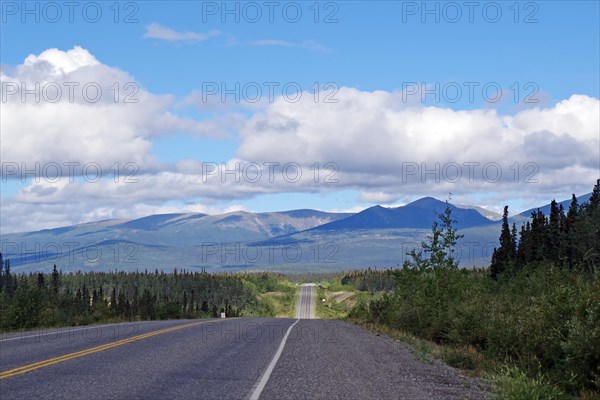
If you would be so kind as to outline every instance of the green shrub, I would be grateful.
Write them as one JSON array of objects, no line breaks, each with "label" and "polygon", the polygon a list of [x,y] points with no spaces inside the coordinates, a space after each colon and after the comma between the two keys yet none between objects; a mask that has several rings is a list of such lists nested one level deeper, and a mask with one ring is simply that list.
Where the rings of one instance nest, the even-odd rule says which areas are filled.
[{"label": "green shrub", "polygon": [[542,378],[532,378],[516,367],[503,367],[497,374],[492,377],[492,381],[499,395],[499,400],[555,400],[564,399],[564,394],[559,390],[551,385]]}]

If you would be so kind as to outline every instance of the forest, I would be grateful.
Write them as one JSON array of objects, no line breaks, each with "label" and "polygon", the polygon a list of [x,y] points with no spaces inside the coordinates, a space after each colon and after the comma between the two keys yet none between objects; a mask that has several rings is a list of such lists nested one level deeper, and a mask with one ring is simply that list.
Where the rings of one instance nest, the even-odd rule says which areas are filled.
[{"label": "forest", "polygon": [[233,273],[213,274],[205,272],[175,271],[171,273],[155,271],[151,274],[147,271],[131,273],[121,272],[94,272],[63,274],[55,265],[51,273],[17,274],[11,272],[10,260],[3,260],[0,253],[1,270],[0,277],[0,330],[5,331],[43,327],[80,325],[93,323],[119,321],[215,317],[224,312],[229,316],[274,316],[275,309],[272,303],[260,295],[269,292],[293,292],[293,288],[285,284],[283,275],[268,273]]}]

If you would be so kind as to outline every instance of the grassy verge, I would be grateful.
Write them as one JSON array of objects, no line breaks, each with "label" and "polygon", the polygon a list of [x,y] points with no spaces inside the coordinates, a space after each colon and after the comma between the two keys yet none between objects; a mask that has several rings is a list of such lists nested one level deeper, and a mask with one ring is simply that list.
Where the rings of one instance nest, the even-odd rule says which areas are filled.
[{"label": "grassy verge", "polygon": [[344,319],[360,297],[363,297],[367,294],[363,294],[353,289],[336,283],[322,282],[316,287],[316,317],[323,319]]},{"label": "grassy verge", "polygon": [[280,285],[277,291],[271,291],[259,294],[259,297],[262,302],[266,303],[270,311],[270,316],[278,318],[293,318],[295,314],[296,300],[298,295],[299,287],[289,282],[285,282]]},{"label": "grassy verge", "polygon": [[442,345],[416,337],[408,333],[382,325],[346,317],[346,321],[359,325],[378,335],[385,335],[410,346],[413,353],[419,359],[426,362],[430,362],[435,358],[443,361],[450,366],[460,369],[468,376],[481,378],[484,382],[488,384],[495,395],[494,400],[574,400],[578,398],[584,400],[600,400],[600,396],[592,392],[586,392],[577,397],[566,394],[543,378],[532,378],[515,366],[508,366],[489,359],[472,347],[457,347]]},{"label": "grassy verge", "polygon": [[[380,302],[387,305],[385,292],[367,292],[354,290],[349,286],[340,286],[339,282],[322,282],[317,291],[318,298],[317,313],[320,318],[338,318],[362,326],[379,335],[385,335],[394,339],[408,344],[417,358],[426,362],[430,362],[435,359],[440,360],[451,366],[462,370],[467,376],[480,378],[494,394],[494,399],[503,400],[539,400],[570,399],[600,400],[600,396],[592,391],[579,393],[578,397],[567,393],[542,373],[535,376],[528,374],[517,365],[490,357],[474,346],[468,344],[446,343],[434,342],[386,324],[381,324],[363,316],[360,312],[350,312],[357,303],[360,310],[361,304],[369,304],[373,307]],[[344,297],[343,293],[350,293],[351,304],[345,299],[339,302],[335,301]],[[388,310],[389,306],[382,309]]]}]

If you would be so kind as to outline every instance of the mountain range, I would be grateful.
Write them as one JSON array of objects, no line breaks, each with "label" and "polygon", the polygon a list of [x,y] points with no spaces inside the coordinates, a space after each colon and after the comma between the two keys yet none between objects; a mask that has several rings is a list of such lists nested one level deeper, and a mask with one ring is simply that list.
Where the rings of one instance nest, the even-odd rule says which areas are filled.
[{"label": "mountain range", "polygon": [[[388,208],[377,205],[356,213],[332,213],[306,209],[278,212],[252,213],[240,211],[217,215],[194,213],[158,214],[132,220],[106,220],[32,232],[4,234],[1,239],[3,257],[10,259],[13,270],[22,272],[49,271],[55,263],[64,272],[82,270],[140,270],[205,269],[209,271],[246,270],[273,270],[289,272],[318,272],[366,267],[384,267],[402,265],[408,251],[419,246],[429,233],[436,215],[445,211],[446,203],[431,197],[425,197],[401,207]],[[497,214],[475,206],[451,206],[453,210],[452,216],[460,233],[464,235],[457,247],[462,266],[468,267],[488,265],[493,248],[497,246],[500,227]],[[510,222],[523,223],[535,208],[512,217]],[[580,202],[588,201],[589,195],[579,196]],[[560,202],[567,209],[571,199]],[[538,207],[548,214],[549,205]]]}]

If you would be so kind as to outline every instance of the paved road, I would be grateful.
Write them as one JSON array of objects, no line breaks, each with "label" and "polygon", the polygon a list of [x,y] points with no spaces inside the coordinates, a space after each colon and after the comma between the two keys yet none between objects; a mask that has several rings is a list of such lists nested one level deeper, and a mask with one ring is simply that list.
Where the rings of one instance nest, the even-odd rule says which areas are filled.
[{"label": "paved road", "polygon": [[301,291],[298,312],[302,319],[237,318],[229,319],[160,321],[105,325],[7,335],[0,337],[0,398],[5,399],[100,399],[104,400],[167,399],[346,399],[406,399],[413,400],[486,398],[486,393],[479,389],[476,382],[463,377],[459,372],[441,364],[419,361],[405,345],[340,321],[309,319],[314,317],[313,286],[304,286]]},{"label": "paved road", "polygon": [[306,284],[301,286],[296,306],[296,318],[305,319],[311,319],[315,318],[315,305],[314,284]]}]

